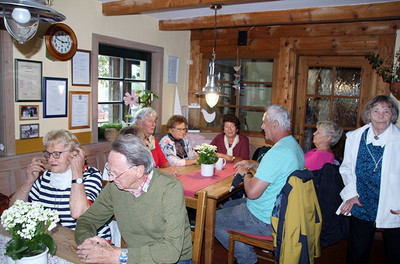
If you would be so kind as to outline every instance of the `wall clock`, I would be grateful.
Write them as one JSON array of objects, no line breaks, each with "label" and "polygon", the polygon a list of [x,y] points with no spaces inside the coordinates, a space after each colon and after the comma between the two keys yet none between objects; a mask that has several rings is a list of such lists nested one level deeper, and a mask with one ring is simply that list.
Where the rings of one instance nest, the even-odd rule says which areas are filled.
[{"label": "wall clock", "polygon": [[46,47],[51,56],[58,60],[62,61],[66,61],[72,58],[75,54],[77,50],[78,45],[76,36],[74,32],[70,27],[65,24],[61,23],[57,23],[50,26],[45,36],[45,41]]}]

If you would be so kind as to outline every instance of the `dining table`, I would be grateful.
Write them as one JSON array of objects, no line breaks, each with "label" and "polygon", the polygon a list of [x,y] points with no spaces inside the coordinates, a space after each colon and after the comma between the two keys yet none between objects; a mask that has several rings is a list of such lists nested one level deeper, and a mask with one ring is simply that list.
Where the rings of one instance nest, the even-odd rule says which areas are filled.
[{"label": "dining table", "polygon": [[243,182],[241,184],[231,191],[232,181],[236,172],[233,168],[234,163],[226,163],[226,164],[221,171],[215,170],[214,175],[210,177],[202,176],[200,171],[201,169],[200,165],[195,165],[176,167],[182,176],[178,176],[182,183],[185,196],[191,197],[195,197],[199,191],[206,191],[208,196],[206,207],[205,232],[204,237],[204,248],[205,258],[204,263],[213,263],[215,235],[215,223],[217,204],[243,189]]},{"label": "dining table", "polygon": [[[74,239],[74,231],[58,224],[57,227],[50,231],[50,234],[53,238],[56,244],[55,256],[49,255],[48,263],[53,264],[64,264],[75,263],[79,264],[82,263],[79,258],[77,254],[77,246]],[[0,224],[0,238],[1,250],[4,250],[1,255],[0,259],[0,263],[7,263],[4,255],[5,249],[5,243],[12,238],[12,234],[3,228]]]}]

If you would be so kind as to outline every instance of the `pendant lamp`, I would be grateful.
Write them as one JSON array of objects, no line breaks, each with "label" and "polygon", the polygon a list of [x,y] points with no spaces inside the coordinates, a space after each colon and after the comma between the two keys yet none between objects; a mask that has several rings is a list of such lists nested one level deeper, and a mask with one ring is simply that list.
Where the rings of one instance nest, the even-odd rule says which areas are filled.
[{"label": "pendant lamp", "polygon": [[222,8],[221,5],[212,5],[209,7],[215,11],[215,35],[214,44],[211,63],[210,61],[209,66],[209,71],[207,77],[207,82],[205,86],[203,87],[201,92],[195,93],[199,95],[200,95],[204,94],[206,98],[206,102],[209,107],[212,108],[216,105],[218,101],[220,96],[226,96],[227,98],[227,94],[221,92],[221,88],[219,83],[218,81],[218,77],[215,73],[215,64],[216,56],[215,52],[217,35],[217,10]]},{"label": "pendant lamp", "polygon": [[19,44],[23,44],[34,36],[36,33],[40,22],[58,22],[67,19],[64,15],[47,6],[45,0],[0,0],[0,17],[4,17],[4,24],[7,30],[12,37],[17,40]]}]

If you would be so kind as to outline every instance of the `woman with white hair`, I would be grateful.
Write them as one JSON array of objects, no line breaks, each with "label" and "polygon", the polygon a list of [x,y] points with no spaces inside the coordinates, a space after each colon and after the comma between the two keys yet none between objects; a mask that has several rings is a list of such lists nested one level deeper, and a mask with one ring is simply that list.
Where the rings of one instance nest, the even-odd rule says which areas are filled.
[{"label": "woman with white hair", "polygon": [[[28,202],[37,201],[43,203],[46,208],[57,210],[59,214],[61,225],[74,230],[76,226],[76,221],[90,206],[96,199],[102,188],[102,177],[100,172],[96,168],[85,165],[85,154],[77,138],[69,131],[61,129],[51,131],[46,134],[43,139],[43,147],[44,145],[43,157],[35,157],[27,168],[25,181],[12,197],[10,204],[11,206],[17,200],[30,201]],[[98,231],[98,236],[110,241],[110,230],[108,226],[104,225]],[[47,171],[44,167],[50,167]]]},{"label": "woman with white hair", "polygon": [[157,116],[158,118],[157,112],[153,109],[149,107],[145,107],[137,111],[135,115],[135,124],[143,129],[145,133],[145,142],[147,146],[151,152],[156,165],[155,167],[161,169],[165,172],[178,176],[179,172],[169,163],[161,149],[158,141],[153,135],[155,131]]},{"label": "woman with white hair", "polygon": [[335,164],[334,163],[335,156],[332,152],[332,147],[338,142],[342,135],[343,131],[342,127],[335,123],[331,121],[319,121],[316,126],[317,130],[313,134],[313,142],[316,147],[305,154],[305,167],[312,171],[321,169],[325,163]]}]

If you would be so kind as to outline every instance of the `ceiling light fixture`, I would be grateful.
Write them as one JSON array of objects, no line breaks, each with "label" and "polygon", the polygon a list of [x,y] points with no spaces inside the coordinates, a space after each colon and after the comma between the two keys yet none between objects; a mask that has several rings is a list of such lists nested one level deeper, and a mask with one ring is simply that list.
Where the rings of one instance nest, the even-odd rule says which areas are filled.
[{"label": "ceiling light fixture", "polygon": [[226,96],[227,98],[227,94],[221,92],[221,88],[218,81],[218,77],[215,73],[215,66],[216,54],[215,54],[217,35],[217,10],[221,9],[222,7],[221,5],[217,4],[216,5],[212,5],[209,7],[215,11],[215,33],[214,44],[213,48],[212,59],[209,65],[209,73],[207,76],[207,82],[205,86],[203,87],[201,92],[195,93],[199,95],[205,94],[207,104],[208,104],[210,108],[212,108],[216,105],[218,101],[220,96]]},{"label": "ceiling light fixture", "polygon": [[4,24],[7,30],[12,37],[17,40],[19,44],[23,44],[34,36],[36,33],[40,22],[59,22],[67,19],[64,15],[47,6],[45,0],[0,0],[0,17],[4,17]]}]

